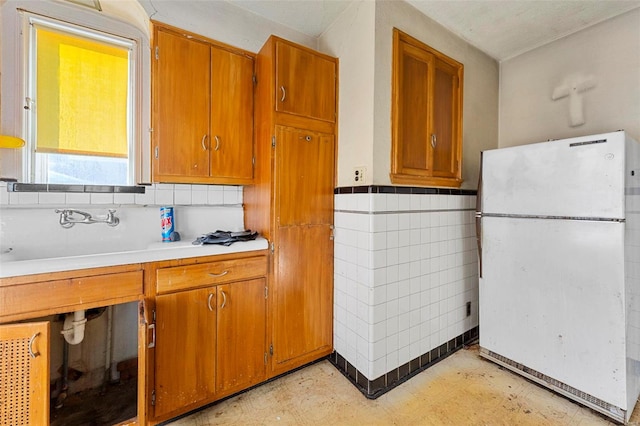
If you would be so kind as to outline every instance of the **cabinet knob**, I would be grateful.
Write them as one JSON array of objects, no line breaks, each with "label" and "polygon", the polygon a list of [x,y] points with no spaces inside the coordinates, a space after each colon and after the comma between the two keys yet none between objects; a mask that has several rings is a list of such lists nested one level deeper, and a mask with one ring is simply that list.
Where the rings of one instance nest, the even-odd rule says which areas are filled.
[{"label": "cabinet knob", "polygon": [[216,135],[215,137],[214,135],[214,139],[216,143],[214,150],[217,151],[219,150],[220,144],[220,137]]},{"label": "cabinet knob", "polygon": [[202,138],[201,143],[203,150],[207,151],[207,146],[205,145],[205,141],[207,137],[207,134],[205,134]]},{"label": "cabinet knob", "polygon": [[434,149],[436,148],[437,140],[437,138],[435,134],[432,134],[431,137],[431,144]]},{"label": "cabinet knob", "polygon": [[285,88],[286,87],[282,86],[280,88],[282,94],[281,98],[281,102],[284,102],[286,97],[286,93]]}]

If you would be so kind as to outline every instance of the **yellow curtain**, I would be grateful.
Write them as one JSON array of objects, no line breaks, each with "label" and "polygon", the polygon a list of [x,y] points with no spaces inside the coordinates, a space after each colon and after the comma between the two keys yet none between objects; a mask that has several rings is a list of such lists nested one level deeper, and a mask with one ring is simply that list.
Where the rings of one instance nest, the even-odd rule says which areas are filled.
[{"label": "yellow curtain", "polygon": [[128,76],[128,49],[39,27],[36,27],[37,53],[36,97],[37,119],[37,152],[122,157],[128,157],[127,118]]}]

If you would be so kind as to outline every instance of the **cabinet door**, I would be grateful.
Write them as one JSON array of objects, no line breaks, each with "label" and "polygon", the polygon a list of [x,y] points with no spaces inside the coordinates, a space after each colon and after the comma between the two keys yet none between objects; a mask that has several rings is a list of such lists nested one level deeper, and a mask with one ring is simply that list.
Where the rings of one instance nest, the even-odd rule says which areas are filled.
[{"label": "cabinet door", "polygon": [[430,147],[427,142],[430,138],[432,101],[432,88],[429,82],[429,76],[432,72],[434,65],[434,58],[431,54],[406,43],[399,43],[398,48],[398,71],[396,76],[395,119],[396,161],[396,171],[401,174],[416,175],[423,175],[431,169]]},{"label": "cabinet door", "polygon": [[265,379],[266,331],[266,312],[265,279],[255,279],[217,286],[217,361],[216,390],[220,393],[230,393],[236,390],[241,390]]},{"label": "cabinet door", "polygon": [[49,322],[37,322],[0,326],[0,425],[45,425],[49,423]]},{"label": "cabinet door", "polygon": [[276,182],[276,226],[275,239],[277,247],[275,263],[275,280],[273,284],[273,305],[272,326],[275,370],[292,368],[307,362],[324,350],[330,350],[332,345],[333,255],[332,227],[333,219],[334,153],[334,137],[330,135],[277,126],[275,170]]},{"label": "cabinet door", "polygon": [[209,141],[210,48],[208,44],[157,29],[155,65],[153,79],[153,110],[154,118],[153,129],[154,145],[153,160],[155,181],[171,181],[171,177],[209,177],[209,154],[208,147]]},{"label": "cabinet door", "polygon": [[156,301],[155,389],[156,393],[155,417],[157,417],[183,409],[199,402],[211,399],[215,392],[216,321],[216,288],[212,287],[157,296]]},{"label": "cabinet door", "polygon": [[281,227],[298,225],[333,224],[333,200],[335,157],[334,135],[320,133],[280,126],[276,126],[276,224]]},{"label": "cabinet door", "polygon": [[463,65],[394,28],[392,111],[392,144],[391,179],[392,183],[403,184],[459,187],[462,182],[460,164],[462,149],[461,131],[462,125],[462,87]]},{"label": "cabinet door", "polygon": [[312,226],[294,226],[277,229],[276,280],[272,285],[273,293],[273,339],[275,370],[284,367],[293,368],[311,360],[303,357],[325,350],[332,350],[333,296],[333,242],[331,238],[331,227],[327,225],[314,225]]},{"label": "cabinet door", "polygon": [[288,113],[330,122],[335,122],[336,102],[336,62],[318,54],[278,40],[276,44],[276,111]]},{"label": "cabinet door", "polygon": [[253,180],[253,84],[254,61],[250,57],[218,48],[211,47],[211,70],[212,74],[211,93],[211,177],[238,179],[239,183]]},{"label": "cabinet door", "polygon": [[455,178],[458,170],[458,152],[460,145],[456,142],[458,138],[460,112],[459,97],[457,93],[459,89],[458,70],[441,60],[437,60],[434,69],[434,102],[433,115],[432,166],[433,176]]}]

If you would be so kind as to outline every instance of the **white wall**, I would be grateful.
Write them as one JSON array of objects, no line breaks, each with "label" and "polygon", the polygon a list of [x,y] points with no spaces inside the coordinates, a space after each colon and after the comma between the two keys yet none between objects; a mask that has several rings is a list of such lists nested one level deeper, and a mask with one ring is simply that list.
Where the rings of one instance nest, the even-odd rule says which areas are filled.
[{"label": "white wall", "polygon": [[374,90],[375,60],[374,56],[375,48],[373,41],[375,27],[375,3],[367,0],[353,2],[320,38],[319,48],[328,54],[339,58],[339,103],[337,177],[338,186],[354,186],[353,167],[365,167],[365,180],[358,183],[358,185],[372,185],[373,156]]},{"label": "white wall", "polygon": [[391,111],[392,30],[395,26],[465,65],[463,121],[463,188],[476,188],[477,182],[480,150],[497,147],[498,133],[498,63],[403,1],[379,1],[373,2],[365,0],[353,3],[320,38],[321,49],[340,58],[340,112],[339,119],[338,186],[356,186],[352,176],[354,167],[363,166],[367,168],[368,180],[357,185],[390,185],[391,129],[390,121]]},{"label": "white wall", "polygon": [[[500,127],[499,146],[504,147],[561,138],[592,134],[624,129],[635,139],[640,139],[640,9],[636,9],[501,63],[500,100]],[[552,101],[551,95],[555,87],[563,83],[566,78],[573,75],[595,77],[596,86],[583,94],[585,124],[577,127],[570,127],[568,98]]]},{"label": "white wall", "polygon": [[431,19],[423,15],[407,3],[400,1],[376,1],[375,45],[375,108],[373,152],[374,156],[374,184],[390,185],[391,129],[390,120],[391,106],[392,32],[394,26],[441,52],[464,64],[463,129],[462,188],[475,188],[477,184],[480,154],[481,150],[497,147],[498,135],[498,97],[499,67],[496,61],[472,46]]},{"label": "white wall", "polygon": [[312,48],[317,48],[317,39],[306,35],[297,31],[259,16],[224,1],[202,1],[194,0],[172,1],[138,0],[151,19],[175,26],[252,52],[258,52],[271,33],[281,37]]}]

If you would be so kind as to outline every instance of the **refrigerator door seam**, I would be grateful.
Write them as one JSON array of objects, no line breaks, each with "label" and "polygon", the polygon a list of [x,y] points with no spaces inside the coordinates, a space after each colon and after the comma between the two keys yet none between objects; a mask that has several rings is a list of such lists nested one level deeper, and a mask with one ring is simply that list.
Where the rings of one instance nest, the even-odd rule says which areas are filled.
[{"label": "refrigerator door seam", "polygon": [[516,214],[485,213],[484,212],[479,215],[481,217],[510,218],[523,219],[536,219],[559,220],[575,220],[586,221],[609,222],[624,223],[626,219],[622,218],[611,218],[589,217],[567,216],[534,215]]}]

